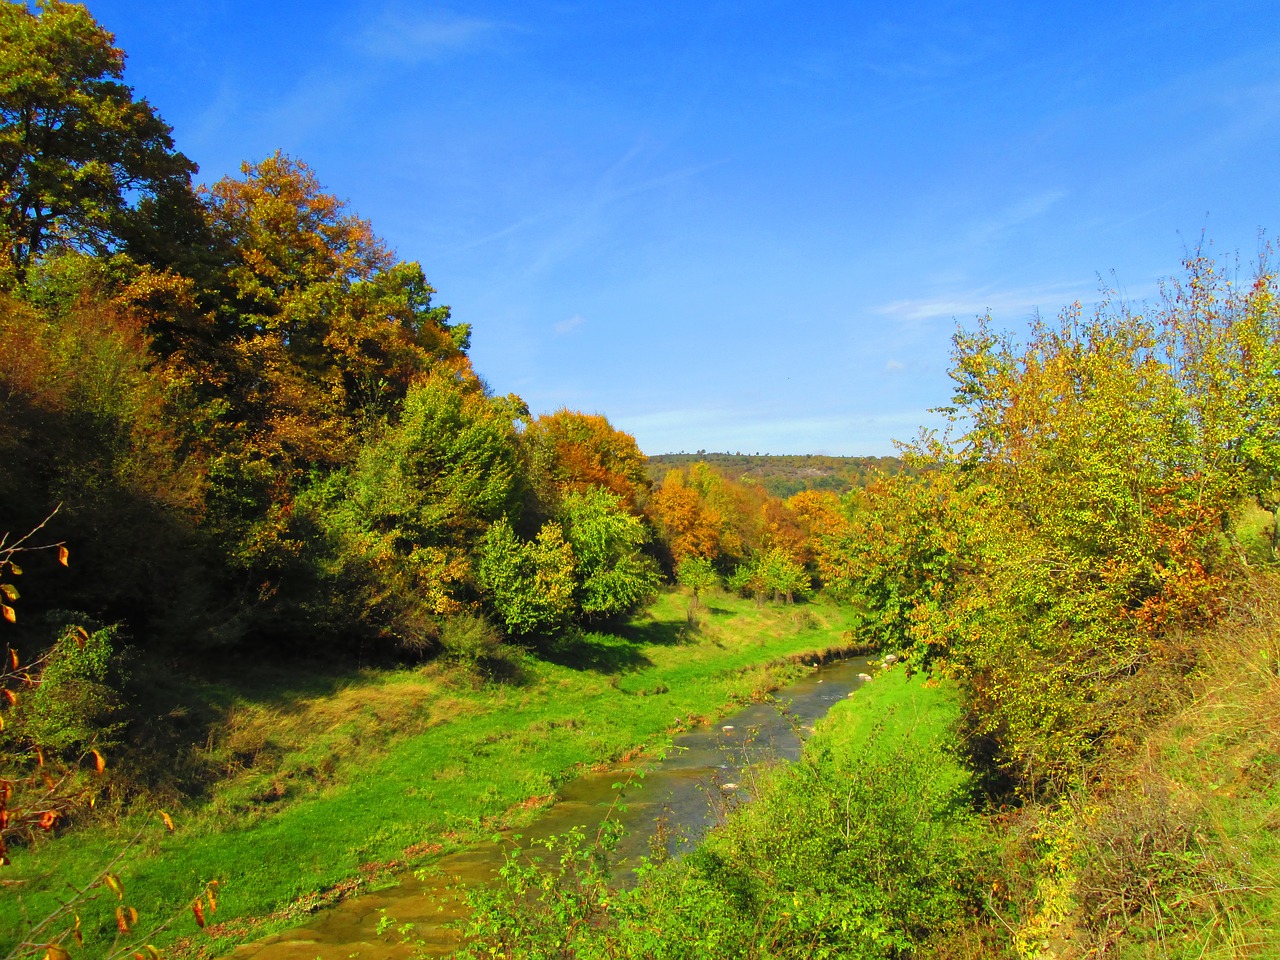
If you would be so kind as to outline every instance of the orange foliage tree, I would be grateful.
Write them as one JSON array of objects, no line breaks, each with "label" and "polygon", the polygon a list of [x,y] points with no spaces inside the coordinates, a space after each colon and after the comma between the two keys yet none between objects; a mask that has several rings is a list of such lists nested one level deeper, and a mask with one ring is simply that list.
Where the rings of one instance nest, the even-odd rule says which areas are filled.
[{"label": "orange foliage tree", "polygon": [[629,510],[637,512],[648,493],[649,483],[645,470],[645,456],[639,449],[633,436],[613,427],[606,417],[563,409],[539,416],[530,423],[524,434],[526,446],[530,451],[537,482],[544,488],[541,492],[544,498],[557,499],[570,491],[585,492],[592,487],[600,487],[621,498]]}]

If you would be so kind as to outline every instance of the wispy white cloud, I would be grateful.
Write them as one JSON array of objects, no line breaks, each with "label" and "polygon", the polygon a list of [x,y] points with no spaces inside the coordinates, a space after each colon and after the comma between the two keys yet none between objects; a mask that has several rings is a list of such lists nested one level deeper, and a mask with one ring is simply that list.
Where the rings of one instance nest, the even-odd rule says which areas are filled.
[{"label": "wispy white cloud", "polygon": [[[661,151],[663,146],[642,138],[599,174],[593,183],[571,191],[543,216],[532,218],[556,225],[529,245],[532,252],[524,272],[525,279],[541,275],[574,256],[610,229],[622,204],[639,196],[655,192],[700,175],[728,161],[719,160],[681,167],[651,176],[633,175],[632,170],[647,158]],[[501,231],[505,233],[530,225],[528,220]]]},{"label": "wispy white cloud", "polygon": [[975,223],[970,230],[969,242],[977,244],[986,244],[1000,239],[1016,228],[1036,219],[1044,215],[1068,195],[1065,190],[1055,189],[1039,192],[1010,204],[994,214]]},{"label": "wispy white cloud", "polygon": [[905,323],[915,323],[938,319],[968,319],[988,313],[1026,317],[1038,311],[1056,314],[1060,308],[1076,301],[1091,301],[1097,298],[1097,287],[1080,284],[1061,284],[1000,290],[991,288],[948,291],[927,297],[898,299],[875,308],[875,313],[893,318]]},{"label": "wispy white cloud", "polygon": [[578,314],[572,316],[558,322],[554,325],[555,332],[559,335],[566,335],[586,322],[585,318]]},{"label": "wispy white cloud", "polygon": [[890,359],[885,364],[884,368],[886,372],[894,373],[902,371],[906,369],[905,364],[895,359]]},{"label": "wispy white cloud", "polygon": [[501,31],[510,29],[510,25],[489,19],[461,16],[445,10],[417,10],[400,8],[387,10],[370,21],[357,37],[356,43],[363,52],[378,59],[414,63],[470,52],[487,44]]}]

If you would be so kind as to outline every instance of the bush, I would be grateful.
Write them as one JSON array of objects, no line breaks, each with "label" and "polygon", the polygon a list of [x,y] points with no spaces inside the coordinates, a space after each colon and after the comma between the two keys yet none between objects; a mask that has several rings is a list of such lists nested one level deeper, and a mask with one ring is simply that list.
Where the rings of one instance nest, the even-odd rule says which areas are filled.
[{"label": "bush", "polygon": [[463,612],[452,616],[446,620],[441,630],[439,640],[442,658],[474,670],[483,670],[511,660],[512,649],[505,644],[500,630],[481,614]]},{"label": "bush", "polygon": [[119,629],[118,625],[90,629],[72,622],[62,629],[35,688],[18,702],[14,724],[14,735],[32,745],[65,757],[73,757],[91,750],[114,746],[124,725],[119,719],[122,704],[119,689],[121,678],[115,652]]}]

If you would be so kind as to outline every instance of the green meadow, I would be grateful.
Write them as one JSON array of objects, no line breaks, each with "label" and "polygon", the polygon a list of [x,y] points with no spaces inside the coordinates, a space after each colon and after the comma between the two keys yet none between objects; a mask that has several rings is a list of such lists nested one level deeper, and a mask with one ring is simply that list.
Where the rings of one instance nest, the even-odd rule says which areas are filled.
[{"label": "green meadow", "polygon": [[[220,701],[223,718],[205,749],[219,754],[228,770],[200,802],[168,811],[177,828],[169,835],[158,818],[133,814],[108,825],[94,825],[16,855],[8,879],[12,895],[0,901],[0,926],[16,930],[22,916],[39,917],[72,885],[85,885],[127,839],[137,836],[118,866],[127,904],[139,910],[141,928],[177,916],[171,928],[153,939],[160,947],[185,937],[180,954],[208,955],[287,923],[316,906],[377,884],[392,873],[524,821],[553,800],[557,786],[585,769],[629,759],[660,748],[672,732],[719,716],[737,704],[760,698],[807,669],[803,660],[849,647],[848,612],[831,605],[760,606],[752,601],[717,593],[691,623],[684,594],[669,592],[618,634],[581,633],[541,658],[523,655],[502,680],[438,662],[412,669],[366,670],[346,676],[245,676],[240,693],[224,685],[202,691]],[[102,895],[83,914],[88,940],[108,944],[115,932],[114,899]],[[212,937],[197,932],[186,905],[211,880],[219,881]]]}]

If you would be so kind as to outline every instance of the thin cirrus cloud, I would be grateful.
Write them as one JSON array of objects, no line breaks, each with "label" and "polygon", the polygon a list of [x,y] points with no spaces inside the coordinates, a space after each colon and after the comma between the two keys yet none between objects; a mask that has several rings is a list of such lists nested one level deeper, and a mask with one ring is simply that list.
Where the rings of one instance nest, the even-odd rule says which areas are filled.
[{"label": "thin cirrus cloud", "polygon": [[586,319],[579,314],[574,315],[558,322],[554,325],[554,329],[557,334],[562,336],[568,334],[585,323]]},{"label": "thin cirrus cloud", "polygon": [[963,320],[990,313],[1003,314],[1030,315],[1041,309],[1053,312],[1074,301],[1090,301],[1097,299],[1098,289],[1066,284],[1050,286],[1039,286],[1007,290],[967,290],[950,292],[931,297],[898,299],[875,308],[875,313],[893,318],[904,323],[916,323],[932,320]]},{"label": "thin cirrus cloud", "polygon": [[1042,216],[1067,196],[1066,191],[1057,189],[1040,192],[1007,206],[996,215],[981,221],[974,226],[969,239],[969,243],[990,243],[1007,235],[1010,231]]},{"label": "thin cirrus cloud", "polygon": [[423,11],[391,9],[377,17],[358,35],[357,44],[364,53],[378,59],[410,64],[443,59],[450,56],[471,52],[489,43],[500,33],[511,28],[509,24],[487,19],[462,16],[443,10]]}]

